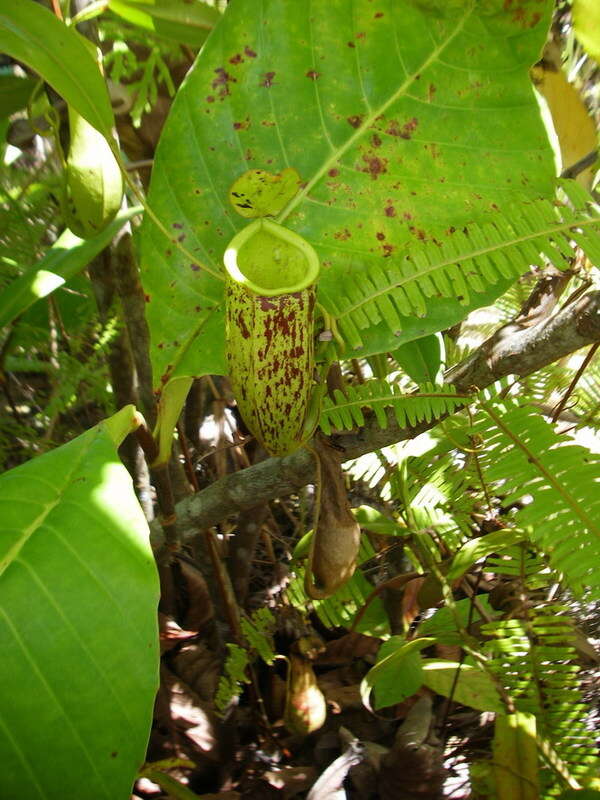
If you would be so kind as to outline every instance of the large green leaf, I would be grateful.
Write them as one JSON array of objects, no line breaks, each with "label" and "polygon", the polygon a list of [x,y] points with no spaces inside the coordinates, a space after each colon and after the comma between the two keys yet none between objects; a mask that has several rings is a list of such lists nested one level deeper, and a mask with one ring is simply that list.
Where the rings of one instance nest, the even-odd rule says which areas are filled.
[{"label": "large green leaf", "polygon": [[86,120],[112,142],[111,129],[114,123],[112,110],[106,84],[94,59],[84,41],[75,30],[70,29],[51,12],[32,0],[0,0],[0,51],[22,62],[37,72]]},{"label": "large green leaf", "polygon": [[[247,169],[297,169],[305,185],[277,218],[308,240],[322,257],[321,300],[333,313],[339,288],[356,276],[367,282],[397,264],[408,243],[445,241],[451,248],[451,230],[499,216],[496,210],[524,197],[552,196],[553,160],[526,69],[540,56],[552,4],[549,0],[441,2],[437,0],[345,0],[284,3],[273,0],[234,0],[208,41],[177,96],[157,150],[150,194],[151,205],[173,233],[170,241],[146,218],[143,233],[143,279],[148,295],[156,385],[175,376],[196,375],[225,366],[222,356],[222,282],[216,277],[226,245],[244,223],[226,203],[230,184]],[[445,328],[464,316],[466,309],[455,296],[439,296],[427,296],[425,314],[415,327],[415,313],[402,312],[396,344]],[[490,301],[490,287],[484,283],[482,290],[482,304]],[[508,284],[496,276],[496,295]]]},{"label": "large green leaf", "polygon": [[109,244],[113,237],[127,221],[143,211],[139,205],[121,212],[102,232],[92,238],[85,240],[78,237],[69,230],[65,230],[41,260],[15,280],[0,295],[0,327],[8,324],[38,300],[50,294],[87,266],[94,257]]},{"label": "large green leaf", "polygon": [[128,800],[138,766],[143,762],[158,681],[158,641],[156,619],[158,584],[149,542],[149,530],[133,492],[129,476],[117,457],[116,447],[135,426],[135,411],[131,405],[68,444],[0,476],[0,672],[3,676],[0,727],[0,797],[52,800],[83,797],[87,800]]}]

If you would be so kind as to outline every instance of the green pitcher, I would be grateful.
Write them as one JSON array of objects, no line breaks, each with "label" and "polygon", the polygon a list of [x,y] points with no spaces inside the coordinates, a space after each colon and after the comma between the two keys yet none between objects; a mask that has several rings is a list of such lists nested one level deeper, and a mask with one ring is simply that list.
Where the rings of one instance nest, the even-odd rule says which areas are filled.
[{"label": "green pitcher", "polygon": [[313,387],[315,282],[319,272],[319,259],[313,248],[297,234],[271,221],[262,218],[254,221],[234,237],[225,253],[226,283],[226,321],[227,355],[232,386],[241,415],[249,429],[270,454],[282,456],[291,452],[302,444],[305,419]]}]

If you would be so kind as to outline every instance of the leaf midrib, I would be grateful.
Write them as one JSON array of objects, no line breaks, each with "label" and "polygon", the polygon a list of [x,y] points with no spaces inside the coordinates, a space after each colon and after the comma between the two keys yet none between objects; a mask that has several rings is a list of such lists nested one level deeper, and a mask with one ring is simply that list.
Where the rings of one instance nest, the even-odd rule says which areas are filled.
[{"label": "leaf midrib", "polygon": [[293,211],[310,193],[312,189],[335,163],[339,161],[343,156],[366,132],[375,121],[379,117],[404,94],[415,80],[419,76],[434,62],[461,31],[474,9],[472,2],[469,7],[450,35],[436,48],[432,52],[414,72],[410,74],[392,95],[383,103],[372,110],[349,138],[327,158],[302,190],[297,193],[279,215],[276,220],[281,224],[288,218]]}]

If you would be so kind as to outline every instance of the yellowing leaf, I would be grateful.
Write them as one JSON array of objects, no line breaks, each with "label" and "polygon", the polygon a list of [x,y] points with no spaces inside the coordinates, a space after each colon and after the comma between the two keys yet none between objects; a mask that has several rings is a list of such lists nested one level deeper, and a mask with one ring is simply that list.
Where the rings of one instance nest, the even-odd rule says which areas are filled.
[{"label": "yellowing leaf", "polygon": [[539,800],[538,767],[535,718],[530,714],[519,712],[509,715],[499,715],[496,719],[493,746],[493,771],[497,800]]},{"label": "yellowing leaf", "polygon": [[[597,136],[594,123],[587,110],[576,88],[568,82],[566,75],[560,67],[545,61],[532,69],[532,77],[535,87],[545,99],[551,116],[560,149],[562,169],[570,167],[597,147]],[[588,168],[577,176],[578,183],[590,188],[594,170]]]}]

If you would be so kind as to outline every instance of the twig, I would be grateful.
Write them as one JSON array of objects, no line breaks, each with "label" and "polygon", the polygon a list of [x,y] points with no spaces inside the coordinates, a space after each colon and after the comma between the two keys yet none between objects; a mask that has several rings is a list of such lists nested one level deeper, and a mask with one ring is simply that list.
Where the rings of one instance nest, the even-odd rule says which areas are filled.
[{"label": "twig", "polygon": [[145,296],[140,282],[138,269],[133,252],[130,232],[124,232],[115,247],[117,288],[122,305],[138,380],[138,389],[145,418],[150,428],[154,428],[156,420],[156,405],[153,391],[152,370],[150,359],[150,336],[145,314]]},{"label": "twig", "polygon": [[595,149],[587,154],[572,165],[564,169],[561,173],[560,177],[566,179],[570,179],[574,178],[591,166],[598,160],[598,150]]},{"label": "twig", "polygon": [[176,425],[176,429],[178,434],[179,442],[184,460],[184,469],[188,480],[195,492],[199,492],[199,486],[194,468],[192,463],[186,438],[183,430],[183,426],[178,422]]},{"label": "twig", "polygon": [[585,357],[583,362],[577,371],[561,400],[557,405],[552,416],[552,422],[555,423],[559,418],[569,398],[573,392],[578,382],[600,345],[600,342],[596,342],[589,350]]}]

